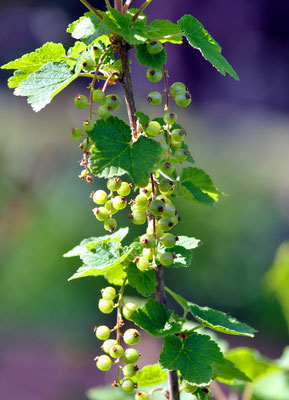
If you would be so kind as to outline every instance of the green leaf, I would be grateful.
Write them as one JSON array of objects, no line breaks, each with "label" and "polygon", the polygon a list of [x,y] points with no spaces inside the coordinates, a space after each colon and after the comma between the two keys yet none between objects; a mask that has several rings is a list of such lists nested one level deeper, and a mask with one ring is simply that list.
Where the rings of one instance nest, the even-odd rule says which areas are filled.
[{"label": "green leaf", "polygon": [[67,32],[71,34],[74,39],[81,40],[87,45],[91,44],[94,40],[100,37],[109,33],[109,29],[106,25],[103,20],[99,20],[92,12],[87,12],[79,19],[70,24],[67,29]]},{"label": "green leaf", "polygon": [[157,159],[161,154],[161,147],[156,141],[142,136],[135,142],[131,144],[132,136],[130,127],[123,121],[116,117],[111,117],[106,120],[98,120],[92,132],[88,133],[95,145],[92,150],[92,154],[90,158],[92,174],[106,178],[116,176],[120,176],[126,173],[130,175],[133,181],[137,185],[145,184],[155,164]]},{"label": "green leaf", "polygon": [[1,69],[15,69],[14,75],[8,79],[8,84],[9,88],[14,88],[18,87],[21,82],[27,79],[29,75],[38,70],[45,64],[49,62],[59,62],[64,60],[66,56],[65,49],[61,43],[46,42],[42,47],[37,49],[33,52],[24,55],[16,60],[2,66]]},{"label": "green leaf", "polygon": [[149,299],[146,303],[144,307],[140,308],[133,312],[131,319],[134,323],[146,331],[150,334],[155,337],[163,337],[172,334],[180,332],[181,328],[180,324],[174,321],[171,321],[173,317],[173,312],[165,308],[165,306],[159,303],[153,299]]},{"label": "green leaf", "polygon": [[147,50],[146,44],[141,44],[137,46],[136,47],[137,52],[136,54],[139,64],[155,68],[160,69],[163,67],[166,62],[166,51],[163,49],[160,53],[153,55],[149,54]]},{"label": "green leaf", "polygon": [[184,339],[171,335],[164,338],[164,343],[159,362],[162,367],[171,370],[179,370],[184,379],[191,383],[199,384],[197,385],[208,383],[212,380],[213,376],[212,366],[216,363],[222,363],[223,356],[217,344],[208,337],[210,336],[198,334],[193,332]]},{"label": "green leaf", "polygon": [[211,179],[207,173],[201,169],[194,167],[187,167],[183,169],[179,182],[177,190],[178,190],[178,195],[186,200],[213,207],[219,196],[224,196],[223,193],[216,189]]},{"label": "green leaf", "polygon": [[202,244],[202,242],[198,239],[192,237],[182,236],[178,236],[178,238],[177,245],[180,246],[184,247],[186,249],[191,250],[200,247]]},{"label": "green leaf", "polygon": [[134,263],[130,263],[127,272],[128,280],[129,284],[136,289],[139,293],[145,297],[147,297],[154,293],[157,285],[157,281],[156,279],[155,272],[152,270],[144,271],[140,271],[136,266]]},{"label": "green leaf", "polygon": [[227,73],[236,80],[240,80],[237,74],[232,67],[225,58],[221,55],[222,49],[221,47],[204,28],[204,27],[197,19],[190,15],[184,15],[178,22],[179,27],[182,29],[190,45],[201,52],[205,59],[209,61],[224,77]]},{"label": "green leaf", "polygon": [[[85,49],[86,51],[87,46],[82,42],[80,41],[76,41],[73,47],[69,48],[67,55],[70,57],[76,58],[76,60]],[[73,62],[76,63],[76,61]]]},{"label": "green leaf", "polygon": [[150,119],[149,116],[141,112],[137,111],[136,110],[135,115],[138,118],[140,125],[144,126],[145,124],[149,123]]},{"label": "green leaf", "polygon": [[167,268],[173,268],[188,267],[191,265],[192,259],[192,251],[185,248],[181,246],[176,246],[174,247],[169,249],[162,247],[159,252],[161,253],[165,252],[169,252],[174,253],[174,263]]},{"label": "green leaf", "polygon": [[[160,41],[164,43],[167,42],[175,43],[177,44],[181,44],[183,39],[182,36],[182,31],[178,25],[171,22],[172,21],[166,20],[159,20],[157,19],[152,22],[146,27],[145,32],[150,40],[158,39]],[[170,35],[175,35],[171,38]],[[181,34],[178,37],[177,34]]]},{"label": "green leaf", "polygon": [[[146,25],[147,21],[147,16],[143,13],[142,13],[138,16],[136,24],[137,23],[140,27],[141,23],[144,27]],[[135,15],[138,10],[137,8],[131,8],[131,7],[127,9],[126,14],[126,15],[130,17],[130,19]]]},{"label": "green leaf", "polygon": [[220,363],[218,363],[214,364],[214,369],[213,367],[214,375],[214,379],[218,381],[229,385],[233,385],[235,380],[246,382],[250,382],[252,380],[251,379],[247,377],[244,373],[237,368],[236,367],[231,361],[225,359]]},{"label": "green leaf", "polygon": [[147,365],[140,370],[134,375],[133,379],[138,385],[138,387],[143,387],[157,385],[163,382],[167,381],[167,375],[166,371],[162,370],[159,364],[154,364],[152,365]]},{"label": "green leaf", "polygon": [[185,309],[186,309],[188,304],[187,300],[186,300],[180,295],[176,293],[167,287],[165,287],[165,289],[179,304]]}]

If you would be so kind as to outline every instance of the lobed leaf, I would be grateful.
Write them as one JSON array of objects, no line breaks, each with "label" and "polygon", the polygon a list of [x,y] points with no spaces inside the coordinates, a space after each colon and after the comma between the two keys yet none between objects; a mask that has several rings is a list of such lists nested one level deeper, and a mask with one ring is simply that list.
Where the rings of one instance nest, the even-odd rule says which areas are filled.
[{"label": "lobed leaf", "polygon": [[[182,44],[183,39],[182,36],[182,29],[176,24],[168,20],[161,20],[157,19],[153,21],[146,27],[145,32],[149,39],[152,40],[157,39],[163,43],[168,42],[179,44]],[[174,35],[173,38],[169,36]]]},{"label": "lobed leaf", "polygon": [[143,65],[155,68],[160,69],[163,67],[166,62],[166,51],[163,49],[160,53],[153,55],[150,54],[147,50],[146,44],[141,44],[136,46],[136,51],[137,49],[136,56],[140,64]]},{"label": "lobed leaf", "polygon": [[167,381],[167,375],[166,371],[162,370],[159,364],[154,364],[152,365],[147,365],[140,370],[134,375],[133,379],[138,385],[138,387],[143,387],[157,385],[163,382]]},{"label": "lobed leaf", "polygon": [[155,291],[157,284],[155,273],[153,270],[144,271],[140,271],[133,262],[128,267],[127,273],[128,279],[129,284],[139,292],[142,296],[147,297],[153,294]]},{"label": "lobed leaf", "polygon": [[87,45],[91,44],[95,40],[101,36],[105,35],[109,33],[109,29],[104,22],[104,20],[99,20],[96,15],[91,12],[87,12],[80,18],[69,25],[66,31],[71,34],[74,39],[81,40]]}]

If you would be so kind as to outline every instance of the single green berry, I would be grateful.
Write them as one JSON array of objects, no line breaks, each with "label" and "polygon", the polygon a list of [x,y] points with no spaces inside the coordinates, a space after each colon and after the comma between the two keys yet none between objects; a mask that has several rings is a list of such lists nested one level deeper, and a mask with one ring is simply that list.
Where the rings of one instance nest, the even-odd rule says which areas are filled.
[{"label": "single green berry", "polygon": [[198,388],[197,386],[193,385],[186,381],[183,381],[182,384],[182,388],[184,392],[189,393],[193,393],[191,394],[195,393]]},{"label": "single green berry", "polygon": [[150,183],[145,187],[140,189],[140,194],[146,196],[148,198],[149,198],[152,192],[152,184]]},{"label": "single green berry", "polygon": [[171,201],[166,195],[162,194],[158,196],[157,199],[158,200],[162,201],[165,205],[169,204],[172,205],[172,202]]},{"label": "single green berry", "polygon": [[118,177],[114,177],[116,178],[110,178],[107,182],[107,186],[108,190],[113,191],[117,191],[119,188],[120,190],[120,188],[122,184],[122,180]]},{"label": "single green berry", "polygon": [[128,320],[130,320],[132,314],[137,308],[137,306],[133,303],[126,303],[123,308],[122,311],[123,316]]},{"label": "single green berry", "polygon": [[166,113],[164,116],[164,122],[169,125],[174,125],[177,120],[177,114],[173,113]]},{"label": "single green berry", "polygon": [[94,128],[95,124],[94,122],[89,120],[85,120],[83,123],[83,129],[87,132],[91,132]]},{"label": "single green berry", "polygon": [[127,204],[127,201],[125,197],[119,196],[117,196],[112,199],[112,201],[113,207],[117,210],[121,210],[125,208]]},{"label": "single green berry", "polygon": [[177,215],[174,215],[171,219],[171,221],[174,225],[175,226],[179,221],[180,223],[181,217],[176,214]]},{"label": "single green berry", "polygon": [[102,298],[101,300],[100,298],[98,305],[99,309],[102,313],[109,314],[113,311],[114,305],[113,301],[109,300],[106,300]]},{"label": "single green berry", "polygon": [[109,356],[105,355],[100,355],[102,356],[99,356],[96,362],[96,365],[98,369],[102,371],[106,371],[110,370],[112,363],[112,361]]},{"label": "single green berry", "polygon": [[99,58],[101,54],[102,53],[100,48],[96,45],[95,45],[93,46],[92,47],[90,53],[93,58]]},{"label": "single green berry", "polygon": [[124,350],[122,346],[118,345],[115,345],[110,348],[109,353],[112,358],[118,358],[122,356],[124,352]]},{"label": "single green berry", "polygon": [[[149,262],[148,258],[143,256],[144,257],[140,257],[136,263],[137,267],[140,271],[146,271],[149,267]],[[130,344],[134,344],[132,343],[127,343]]]},{"label": "single green berry", "polygon": [[179,92],[181,93],[177,93],[177,95],[175,97],[175,101],[177,106],[184,108],[189,106],[191,102],[191,97],[190,93],[187,92],[183,93]]},{"label": "single green berry", "polygon": [[118,109],[120,105],[120,99],[118,95],[117,95],[114,94],[106,96],[106,98],[104,104],[105,105],[108,107],[112,107],[110,108],[114,111]]},{"label": "single green berry", "polygon": [[171,266],[173,264],[174,260],[173,254],[169,252],[164,252],[166,253],[162,253],[158,258],[160,263],[164,266]]},{"label": "single green berry", "polygon": [[154,55],[158,54],[159,53],[163,50],[163,46],[161,42],[156,40],[153,41],[147,44],[146,48],[149,54]]},{"label": "single green berry", "polygon": [[117,210],[113,207],[112,202],[113,201],[109,200],[105,203],[105,207],[111,215],[115,214],[119,211]]},{"label": "single green berry", "polygon": [[175,159],[180,162],[184,162],[187,159],[189,152],[188,150],[179,149],[175,151],[174,154]]},{"label": "single green berry", "polygon": [[171,218],[177,214],[177,213],[176,209],[172,203],[168,203],[166,204],[165,205],[165,209],[163,215],[163,217],[166,217]]},{"label": "single green berry", "polygon": [[80,94],[76,96],[74,100],[74,103],[77,108],[81,109],[85,108],[88,104],[88,100],[86,96],[82,95],[81,96]]},{"label": "single green berry", "polygon": [[117,295],[116,291],[113,287],[109,286],[101,290],[101,292],[103,299],[108,300],[113,300],[116,296]]},{"label": "single green berry", "polygon": [[151,82],[155,82],[154,83],[158,82],[162,79],[163,75],[163,73],[161,69],[149,68],[146,74],[147,79]]},{"label": "single green berry", "polygon": [[113,339],[108,339],[107,341],[106,339],[101,347],[104,352],[108,354],[111,347],[117,345],[117,340]]},{"label": "single green berry", "polygon": [[173,248],[176,244],[176,238],[173,234],[169,233],[165,233],[161,238],[161,243],[167,248]]},{"label": "single green berry", "polygon": [[102,221],[102,222],[108,220],[109,216],[109,214],[108,210],[104,207],[99,207],[94,209],[93,208],[93,212],[97,220]]},{"label": "single green berry", "polygon": [[110,327],[104,326],[106,325],[102,325],[98,327],[97,328],[95,332],[96,336],[99,340],[107,340],[109,337],[111,332],[109,328]]},{"label": "single green berry", "polygon": [[156,241],[155,237],[151,234],[145,234],[141,236],[140,241],[141,245],[145,248],[152,248],[156,245]]},{"label": "single green berry", "polygon": [[144,257],[149,258],[147,259],[151,261],[153,258],[153,249],[151,248],[144,248],[142,254]]},{"label": "single green berry", "polygon": [[160,216],[163,215],[164,210],[165,206],[163,202],[160,200],[155,199],[157,200],[152,200],[149,206],[149,209],[152,214],[156,216]]},{"label": "single green berry", "polygon": [[137,344],[140,340],[140,333],[135,329],[129,329],[127,330],[126,330],[123,336],[123,339],[125,343],[129,345],[133,345]]},{"label": "single green berry", "polygon": [[100,204],[101,205],[106,203],[107,199],[107,193],[105,191],[101,190],[97,190],[93,195],[93,200],[96,204]]},{"label": "single green berry", "polygon": [[173,151],[175,151],[181,148],[182,144],[182,142],[176,142],[173,140],[171,140],[170,143],[170,149]]},{"label": "single green berry", "polygon": [[139,353],[136,349],[132,348],[127,348],[129,349],[126,349],[123,355],[123,361],[127,364],[134,364],[138,362],[140,354]]},{"label": "single green berry", "polygon": [[81,129],[77,128],[72,128],[71,133],[72,138],[76,140],[80,139],[82,137],[82,133]]},{"label": "single green berry", "polygon": [[148,395],[144,392],[142,391],[140,391],[136,393],[135,396],[135,400],[147,400],[149,398]]},{"label": "single green berry", "polygon": [[162,165],[160,169],[165,175],[169,175],[174,174],[172,173],[176,170],[175,169],[172,164],[168,161],[163,164]]},{"label": "single green berry", "polygon": [[92,61],[94,60],[88,59],[84,61],[83,64],[83,69],[87,72],[88,72],[92,71],[95,67],[95,63]]},{"label": "single green berry", "polygon": [[121,387],[123,391],[124,392],[128,394],[132,393],[133,392],[135,388],[134,383],[131,379],[125,379],[122,384]]},{"label": "single green berry", "polygon": [[170,88],[170,92],[173,97],[175,97],[177,94],[182,92],[182,93],[186,92],[186,87],[183,83],[179,82],[175,82]]},{"label": "single green berry", "polygon": [[171,137],[174,142],[182,142],[184,139],[186,135],[185,131],[182,129],[174,129],[171,133]]},{"label": "single green berry", "polygon": [[137,195],[135,199],[135,204],[138,209],[142,209],[146,210],[149,204],[149,200],[148,200],[147,196],[143,195],[139,194],[141,195]]},{"label": "single green berry", "polygon": [[103,90],[97,89],[93,91],[93,101],[97,103],[101,103],[105,101],[105,97],[106,97],[104,92],[101,91]]},{"label": "single green berry", "polygon": [[167,195],[171,194],[173,192],[174,188],[174,182],[168,179],[162,179],[159,184],[159,190],[162,194]]},{"label": "single green berry", "polygon": [[158,105],[162,103],[162,96],[160,92],[154,91],[149,93],[147,98],[148,102],[152,105]]},{"label": "single green berry", "polygon": [[111,218],[107,220],[104,224],[104,229],[112,233],[113,232],[116,230],[117,226],[117,221],[115,219]]},{"label": "single green berry", "polygon": [[136,373],[138,369],[134,364],[128,364],[126,365],[125,365],[122,371],[124,376],[127,378],[132,378]]},{"label": "single green berry", "polygon": [[122,182],[120,187],[117,191],[117,193],[121,196],[127,196],[129,195],[131,191],[131,187],[129,183],[125,182]]},{"label": "single green berry", "polygon": [[83,169],[80,174],[79,176],[82,180],[83,179],[87,177],[88,173],[87,169]]},{"label": "single green berry", "polygon": [[158,225],[160,229],[164,232],[168,231],[173,228],[174,224],[171,218],[166,217],[162,217],[159,221],[159,225]]},{"label": "single green berry", "polygon": [[146,221],[146,216],[145,212],[135,210],[137,211],[133,211],[131,215],[129,217],[134,224],[139,225],[143,225]]},{"label": "single green berry", "polygon": [[111,116],[111,112],[107,106],[106,105],[102,105],[98,107],[98,114],[101,119],[106,119],[110,117]]},{"label": "single green berry", "polygon": [[161,125],[156,121],[152,121],[150,122],[149,122],[147,127],[146,128],[145,133],[146,131],[147,135],[154,137],[158,135],[160,133],[161,129]]}]

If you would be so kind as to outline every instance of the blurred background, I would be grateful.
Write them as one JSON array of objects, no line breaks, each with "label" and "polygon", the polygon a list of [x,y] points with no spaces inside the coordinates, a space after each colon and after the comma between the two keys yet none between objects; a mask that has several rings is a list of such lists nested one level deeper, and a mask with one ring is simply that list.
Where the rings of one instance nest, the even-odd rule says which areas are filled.
[{"label": "blurred background", "polygon": [[[240,83],[221,75],[186,43],[182,46],[167,45],[170,83],[181,80],[187,84],[193,97],[192,107],[184,111],[178,111],[180,123],[189,131],[188,139],[197,167],[205,169],[211,176],[216,186],[229,195],[214,210],[179,201],[183,219],[176,231],[201,239],[205,245],[195,251],[192,267],[188,270],[167,271],[166,284],[193,302],[221,309],[254,326],[260,332],[254,340],[237,337],[228,338],[232,347],[242,345],[257,348],[266,356],[278,357],[288,342],[288,326],[279,300],[268,288],[264,278],[272,265],[278,246],[289,238],[289,46],[288,1],[259,0],[251,1],[210,0],[199,2],[157,0],[146,9],[150,19],[167,18],[175,22],[185,13],[194,14],[223,48],[223,53],[239,74]],[[70,137],[71,127],[80,125],[87,115],[73,107],[73,97],[80,92],[86,94],[87,81],[80,80],[55,98],[53,102],[38,114],[34,113],[24,98],[14,97],[6,83],[9,73],[0,70],[0,119],[1,123],[0,150],[0,253],[0,397],[6,400],[74,400],[86,398],[84,393],[90,386],[111,381],[96,371],[93,360],[99,349],[92,330],[100,316],[97,307],[99,291],[106,281],[90,278],[66,282],[80,264],[77,259],[63,259],[62,255],[85,237],[103,234],[102,224],[97,224],[91,210],[90,192],[104,183],[97,180],[90,186],[77,178],[81,156],[78,146]],[[67,25],[87,10],[79,1],[16,0],[0,4],[0,65],[42,46],[45,41],[61,42],[68,48],[73,42],[65,31]],[[161,90],[161,85],[150,84],[145,77],[146,68],[134,65],[133,80],[139,109],[156,116],[163,111],[145,105],[146,93],[152,89]],[[150,343],[142,362],[157,360],[154,354],[161,343]],[[283,295],[288,306],[289,286],[283,285]],[[103,9],[104,1],[90,1],[94,6]],[[122,212],[120,226],[126,224],[126,213]],[[130,238],[141,232],[132,226]],[[134,0],[133,5],[138,6],[142,1]],[[141,346],[148,345],[145,336]]]}]

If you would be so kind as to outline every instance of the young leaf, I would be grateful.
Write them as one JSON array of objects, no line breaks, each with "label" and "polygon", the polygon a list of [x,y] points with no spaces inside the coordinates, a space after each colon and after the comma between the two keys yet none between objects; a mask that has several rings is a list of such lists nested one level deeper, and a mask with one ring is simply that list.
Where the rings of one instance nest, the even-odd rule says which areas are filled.
[{"label": "young leaf", "polygon": [[153,294],[157,285],[157,281],[156,279],[155,272],[152,270],[144,271],[140,271],[133,262],[128,267],[127,273],[128,279],[129,284],[137,290],[142,296],[147,297]]},{"label": "young leaf", "polygon": [[212,368],[214,364],[220,362],[222,364],[223,356],[218,346],[209,336],[198,334],[193,332],[183,340],[174,335],[166,336],[164,339],[164,343],[159,362],[162,367],[171,370],[179,370],[184,379],[191,383],[200,384],[209,383],[213,377],[213,372]]},{"label": "young leaf", "polygon": [[208,174],[204,171],[195,167],[188,167],[183,169],[179,182],[178,187],[178,195],[183,198],[189,201],[213,207],[219,196],[223,196],[224,194],[216,189],[211,179]]},{"label": "young leaf", "polygon": [[191,250],[200,247],[202,244],[202,242],[196,238],[184,236],[178,236],[178,238],[177,245],[180,246],[184,247],[186,249]]},{"label": "young leaf", "polygon": [[236,80],[240,80],[237,74],[232,67],[225,58],[221,55],[222,49],[221,47],[205,29],[201,23],[197,19],[190,15],[184,15],[178,22],[179,27],[183,30],[184,34],[193,48],[200,50],[205,59],[209,61],[224,77],[227,73]]},{"label": "young leaf", "polygon": [[65,49],[61,43],[46,42],[42,47],[37,49],[33,52],[24,55],[16,60],[2,66],[1,69],[15,69],[14,75],[8,79],[8,84],[9,88],[14,88],[18,87],[21,82],[27,79],[29,75],[38,70],[45,64],[49,62],[59,62],[64,60],[66,56]]},{"label": "young leaf", "polygon": [[143,387],[157,385],[163,382],[167,381],[167,372],[161,369],[159,364],[154,364],[152,365],[147,365],[140,370],[134,375],[133,379],[138,385],[138,387]]},{"label": "young leaf", "polygon": [[147,115],[141,112],[137,111],[136,110],[135,115],[138,119],[140,124],[143,126],[148,123],[149,123],[150,119]]},{"label": "young leaf", "polygon": [[214,374],[214,379],[219,381],[228,385],[233,385],[235,380],[246,382],[250,382],[252,380],[248,377],[234,365],[231,361],[227,360],[226,361],[225,357],[221,363],[215,363],[213,368]]},{"label": "young leaf", "polygon": [[[169,42],[178,44],[182,44],[182,31],[178,25],[171,22],[172,21],[166,20],[158,20],[158,19],[153,21],[145,28],[145,32],[150,40],[158,39],[160,41],[164,43]],[[171,37],[169,36],[174,35]]]},{"label": "young leaf", "polygon": [[137,51],[136,56],[138,60],[141,65],[149,66],[154,68],[161,69],[166,62],[166,51],[163,49],[160,53],[153,55],[152,55],[147,51],[147,47],[146,44],[141,44],[135,47]]},{"label": "young leaf", "polygon": [[87,45],[91,44],[94,40],[101,36],[109,33],[109,29],[106,25],[103,20],[99,20],[92,12],[87,12],[79,19],[70,24],[67,29],[67,32],[71,34],[74,39],[81,40]]},{"label": "young leaf", "polygon": [[144,307],[140,308],[133,312],[131,319],[134,323],[146,331],[151,335],[155,337],[162,337],[180,332],[181,328],[180,324],[174,321],[170,321],[172,317],[173,311],[167,310],[164,306],[153,299],[149,299],[146,303]]},{"label": "young leaf", "polygon": [[142,136],[135,142],[131,143],[132,136],[130,127],[123,121],[116,117],[110,117],[109,119],[97,121],[93,130],[89,135],[95,145],[92,150],[92,154],[90,158],[91,166],[91,170],[94,175],[105,178],[122,175],[128,172],[136,186],[145,183],[158,158],[161,154],[161,147],[156,141]]}]

